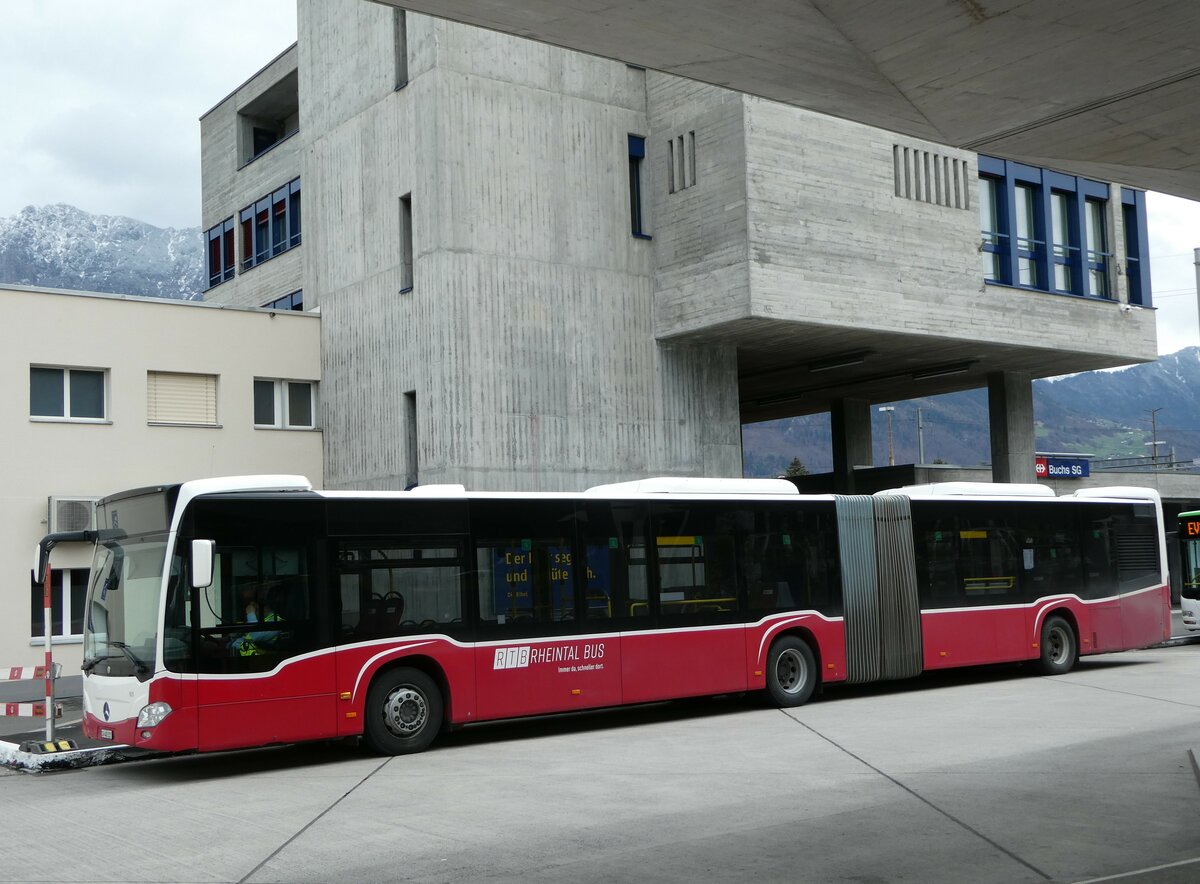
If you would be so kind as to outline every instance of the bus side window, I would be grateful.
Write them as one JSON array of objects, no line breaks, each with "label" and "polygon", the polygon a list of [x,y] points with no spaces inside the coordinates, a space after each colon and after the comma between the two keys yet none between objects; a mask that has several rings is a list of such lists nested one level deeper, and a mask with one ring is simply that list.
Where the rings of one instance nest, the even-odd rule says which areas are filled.
[{"label": "bus side window", "polygon": [[1022,571],[1022,552],[1023,534],[1013,527],[1006,517],[964,513],[959,521],[960,589],[962,601],[969,605],[987,605],[1021,600],[1018,578]]},{"label": "bus side window", "polygon": [[340,611],[340,640],[345,641],[429,631],[451,631],[462,624],[462,583],[461,544],[455,539],[414,538],[385,538],[342,542],[337,548],[338,600]]},{"label": "bus side window", "polygon": [[647,512],[642,504],[615,501],[611,502],[586,502],[579,510],[577,519],[580,542],[587,560],[584,606],[586,620],[624,622],[631,625],[648,625],[650,621],[650,604],[647,573],[647,555],[645,540]]},{"label": "bus side window", "polygon": [[480,620],[502,625],[513,623],[549,623],[573,620],[575,615],[574,568],[569,540],[563,537],[545,538],[512,538],[478,539],[475,547],[479,590]]},{"label": "bus side window", "polygon": [[653,524],[657,565],[658,615],[665,621],[684,621],[697,624],[731,622],[740,619],[739,584],[735,554],[737,526],[742,510],[696,502],[688,507],[660,504],[653,507]]},{"label": "bus side window", "polygon": [[944,503],[928,501],[913,501],[912,512],[919,602],[922,608],[938,608],[957,604],[959,597],[958,568],[958,542],[957,519]]},{"label": "bus side window", "polygon": [[754,613],[767,613],[808,608],[808,589],[805,570],[805,538],[791,530],[784,515],[776,512],[758,511],[752,530],[743,535],[741,559],[747,585],[749,610]]},{"label": "bus side window", "polygon": [[471,501],[469,509],[473,539],[472,557],[477,579],[479,626],[487,631],[505,634],[568,633],[577,631],[581,569],[576,561],[574,504],[564,500],[492,499]]},{"label": "bus side window", "polygon": [[614,618],[614,591],[609,544],[601,545],[589,542],[585,544],[586,571],[583,576],[584,580],[584,603],[585,617],[589,620],[608,620]]}]

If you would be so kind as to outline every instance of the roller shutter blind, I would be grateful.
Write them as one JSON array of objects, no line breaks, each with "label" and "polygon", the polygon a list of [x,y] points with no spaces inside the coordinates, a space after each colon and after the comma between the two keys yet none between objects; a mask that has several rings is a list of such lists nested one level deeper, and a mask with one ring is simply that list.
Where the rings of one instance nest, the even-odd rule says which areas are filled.
[{"label": "roller shutter blind", "polygon": [[148,375],[147,384],[148,400],[147,405],[148,421],[152,423],[175,423],[201,425],[217,425],[216,400],[216,375],[161,372],[150,371]]}]

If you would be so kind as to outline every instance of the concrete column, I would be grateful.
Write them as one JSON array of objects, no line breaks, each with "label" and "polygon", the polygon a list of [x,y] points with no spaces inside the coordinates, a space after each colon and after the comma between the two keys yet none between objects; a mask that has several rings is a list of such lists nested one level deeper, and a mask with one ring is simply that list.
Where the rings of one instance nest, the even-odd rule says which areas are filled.
[{"label": "concrete column", "polygon": [[854,483],[853,470],[855,466],[868,466],[873,464],[871,419],[870,403],[865,400],[848,398],[836,401],[831,408],[832,455],[835,491],[839,493],[854,493]]},{"label": "concrete column", "polygon": [[997,372],[988,375],[989,415],[993,482],[1036,483],[1032,382],[1029,374],[1021,372]]}]

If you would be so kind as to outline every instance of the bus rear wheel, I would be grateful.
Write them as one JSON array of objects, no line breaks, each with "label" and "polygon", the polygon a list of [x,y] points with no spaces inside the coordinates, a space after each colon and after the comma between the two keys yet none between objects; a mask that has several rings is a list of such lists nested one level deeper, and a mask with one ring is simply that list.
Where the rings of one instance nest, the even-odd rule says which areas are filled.
[{"label": "bus rear wheel", "polygon": [[431,677],[418,669],[403,667],[387,671],[376,677],[368,691],[366,702],[364,736],[369,747],[381,754],[396,755],[420,752],[430,745],[441,729],[443,713],[443,700],[440,690]]},{"label": "bus rear wheel", "polygon": [[1062,675],[1071,670],[1077,658],[1077,645],[1074,630],[1064,618],[1057,616],[1051,616],[1046,619],[1041,632],[1039,668],[1043,675]]},{"label": "bus rear wheel", "polygon": [[776,706],[783,707],[800,706],[809,700],[816,686],[818,675],[815,657],[811,648],[805,641],[793,636],[784,636],[773,643],[768,654],[766,676],[768,694]]}]

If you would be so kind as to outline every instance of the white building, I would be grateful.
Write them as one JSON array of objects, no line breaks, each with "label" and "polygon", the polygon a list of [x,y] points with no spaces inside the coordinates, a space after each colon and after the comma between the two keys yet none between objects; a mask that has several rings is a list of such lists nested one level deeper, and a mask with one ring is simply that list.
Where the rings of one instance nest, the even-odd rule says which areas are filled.
[{"label": "white building", "polygon": [[[249,473],[303,473],[317,486],[321,480],[319,317],[310,314],[239,309],[201,303],[0,286],[0,411],[6,455],[0,517],[0,570],[8,587],[0,614],[0,667],[40,665],[44,654],[41,586],[32,582],[34,547],[47,532],[88,528],[92,499],[122,490],[208,476]],[[55,658],[72,675],[80,665],[84,586],[92,549],[83,545],[62,544],[52,552]]]}]

